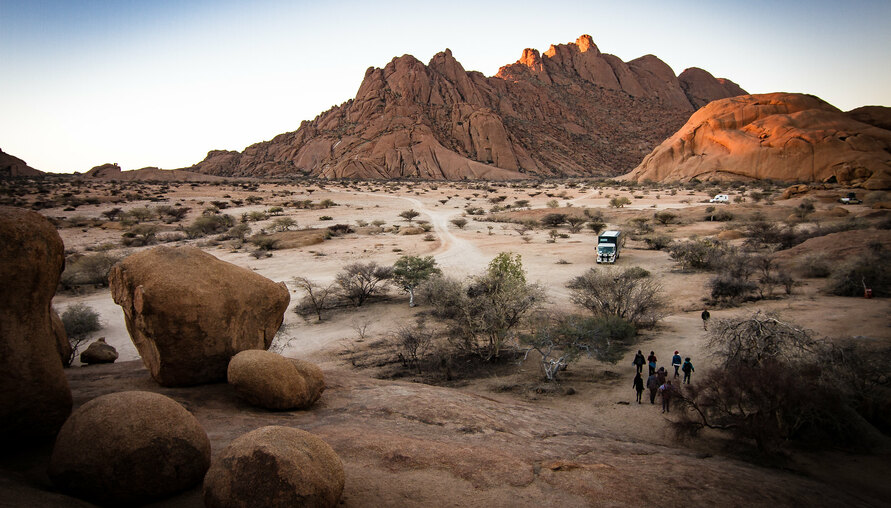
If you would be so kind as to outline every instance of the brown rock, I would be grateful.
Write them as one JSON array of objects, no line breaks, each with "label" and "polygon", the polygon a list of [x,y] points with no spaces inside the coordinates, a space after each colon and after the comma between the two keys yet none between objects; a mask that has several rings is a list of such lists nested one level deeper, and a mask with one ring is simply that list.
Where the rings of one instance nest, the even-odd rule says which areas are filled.
[{"label": "brown rock", "polygon": [[235,355],[230,362],[227,371],[228,381],[245,401],[252,405],[272,410],[289,410],[309,407],[319,398],[324,387],[324,381],[320,368],[306,362],[290,360],[272,352],[257,350],[248,350]]},{"label": "brown rock", "polygon": [[742,96],[714,101],[696,112],[682,128],[653,151],[625,178],[633,180],[674,181],[697,178],[701,180],[766,179],[806,182],[835,182],[872,189],[891,188],[891,132],[856,121],[818,98],[801,94],[774,93]]},{"label": "brown rock", "polygon": [[715,78],[705,70],[694,67],[685,70],[678,77],[678,81],[686,96],[695,109],[699,109],[714,100],[737,96],[746,93],[730,80],[720,80]]},{"label": "brown rock", "polygon": [[54,437],[71,411],[72,397],[59,356],[59,350],[53,324],[51,304],[64,265],[64,246],[55,228],[41,214],[12,207],[0,206],[0,285],[3,289],[0,293],[0,437],[0,441],[21,442],[30,438]]},{"label": "brown rock", "polygon": [[891,130],[891,108],[882,106],[863,106],[847,112],[848,116],[857,121],[887,130]]},{"label": "brown rock", "polygon": [[210,442],[205,432],[194,416],[174,400],[154,392],[129,391],[104,395],[91,400],[75,411],[61,429],[52,454],[48,473],[54,484],[62,491],[83,499],[102,504],[127,505],[142,504],[152,500],[166,497],[189,488],[201,481],[210,464]]},{"label": "brown rock", "polygon": [[114,363],[114,362],[118,357],[118,353],[114,347],[106,343],[105,338],[103,337],[91,343],[83,353],[81,353],[80,358],[81,363],[86,364]]},{"label": "brown rock", "polygon": [[740,231],[734,230],[725,230],[720,232],[717,236],[717,238],[724,241],[735,240],[743,237],[743,235]]},{"label": "brown rock", "polygon": [[63,367],[69,366],[70,362],[73,358],[73,350],[65,329],[64,324],[55,309],[51,309],[52,328],[55,339],[56,345]]},{"label": "brown rock", "polygon": [[207,508],[220,508],[254,506],[299,506],[332,507],[337,505],[342,493],[345,479],[343,465],[340,459],[327,443],[309,433],[292,427],[266,426],[248,433],[236,439],[223,450],[208,472],[204,482],[204,501]]},{"label": "brown rock", "polygon": [[[409,54],[395,58],[382,68],[369,67],[354,99],[320,114],[316,119],[302,123],[299,129],[246,148],[243,152],[213,151],[189,170],[205,174],[232,176],[253,176],[306,174],[328,178],[517,179],[537,175],[618,175],[634,167],[650,150],[680,127],[694,110],[672,68],[651,54],[628,63],[600,51],[590,36],[584,34],[573,43],[554,45],[543,54],[528,47],[516,63],[502,67],[494,78],[464,69],[448,49],[433,56],[427,66]],[[741,89],[731,82],[709,77],[711,88],[696,92],[704,101],[728,96]]]},{"label": "brown rock", "polygon": [[195,247],[159,247],[129,256],[116,265],[109,274],[110,287],[114,301],[122,307],[129,333],[146,366],[156,381],[165,386],[181,386],[225,380],[229,359],[238,352],[249,349],[267,349],[280,326],[289,301],[289,292],[283,283],[276,283],[251,271],[219,260]]},{"label": "brown rock", "polygon": [[789,199],[798,195],[807,193],[810,189],[808,185],[804,184],[799,184],[797,185],[793,185],[784,189],[780,197],[781,200]]},{"label": "brown rock", "polygon": [[44,174],[43,172],[30,167],[22,160],[9,154],[4,153],[0,149],[0,177],[18,177],[39,176]]}]

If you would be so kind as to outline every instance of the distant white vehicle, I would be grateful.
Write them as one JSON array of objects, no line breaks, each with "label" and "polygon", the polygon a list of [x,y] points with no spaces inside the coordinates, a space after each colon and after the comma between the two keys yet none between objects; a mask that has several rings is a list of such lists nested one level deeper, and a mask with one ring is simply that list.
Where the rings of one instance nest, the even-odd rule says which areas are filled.
[{"label": "distant white vehicle", "polygon": [[728,195],[724,194],[717,194],[711,199],[710,200],[711,203],[729,203],[730,199]]}]

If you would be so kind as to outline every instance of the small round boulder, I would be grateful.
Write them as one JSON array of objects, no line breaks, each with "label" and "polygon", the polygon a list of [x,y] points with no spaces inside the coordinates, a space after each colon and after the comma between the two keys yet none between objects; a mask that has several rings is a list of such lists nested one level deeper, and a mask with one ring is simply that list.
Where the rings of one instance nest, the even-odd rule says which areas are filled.
[{"label": "small round boulder", "polygon": [[194,416],[176,401],[157,393],[138,391],[129,391],[100,396],[88,402],[74,412],[61,428],[50,460],[49,477],[60,491],[102,505],[123,505],[142,504],[151,500],[164,498],[194,486],[201,481],[210,464],[210,443],[206,433]]},{"label": "small round boulder", "polygon": [[342,494],[345,478],[341,460],[329,445],[317,437],[300,429],[277,426],[268,426],[250,432],[239,437],[223,450],[206,475],[204,483],[204,501],[207,508],[301,506],[328,507],[336,506]]},{"label": "small round boulder", "polygon": [[252,405],[272,410],[289,410],[309,407],[319,398],[324,387],[324,382],[321,371],[317,366],[300,360],[291,360],[272,352],[261,350],[247,350],[239,353],[233,357],[229,364],[227,373],[228,381],[245,401]]},{"label": "small round boulder", "polygon": [[113,363],[117,360],[119,356],[115,348],[107,343],[103,337],[90,344],[87,348],[80,356],[81,363],[86,364],[90,364]]}]

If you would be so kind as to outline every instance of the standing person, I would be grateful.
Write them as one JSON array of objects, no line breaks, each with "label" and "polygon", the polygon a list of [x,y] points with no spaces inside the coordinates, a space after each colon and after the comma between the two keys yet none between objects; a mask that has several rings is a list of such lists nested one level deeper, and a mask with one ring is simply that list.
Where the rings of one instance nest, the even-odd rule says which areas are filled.
[{"label": "standing person", "polygon": [[661,395],[662,399],[662,413],[670,412],[670,403],[671,399],[674,394],[672,385],[670,380],[665,382],[665,384],[661,385],[658,390]]},{"label": "standing person", "polygon": [[703,329],[707,331],[707,328],[708,322],[710,318],[710,314],[707,308],[702,311],[701,316],[703,323]]},{"label": "standing person", "polygon": [[667,377],[667,371],[663,368],[665,367],[660,367],[655,373],[659,386],[663,385],[666,381]]},{"label": "standing person", "polygon": [[691,373],[695,370],[691,362],[689,357],[687,357],[682,367],[682,370],[684,374],[683,383],[689,384],[690,382]]},{"label": "standing person", "polygon": [[643,366],[646,362],[645,358],[640,349],[634,357],[632,364],[636,366],[637,374],[641,374]]},{"label": "standing person", "polygon": [[647,358],[647,360],[649,368],[649,374],[652,375],[654,374],[656,370],[657,358],[652,350]]},{"label": "standing person", "polygon": [[649,376],[647,380],[646,386],[649,391],[649,393],[651,404],[654,404],[655,398],[660,385],[657,377],[655,373]]},{"label": "standing person", "polygon": [[642,394],[644,390],[644,383],[640,371],[638,371],[635,376],[633,382],[633,386],[636,391],[636,398],[638,403],[641,404]]},{"label": "standing person", "polygon": [[674,368],[674,378],[679,377],[679,368],[681,367],[682,361],[680,354],[679,356],[679,351],[675,351],[672,360],[671,364]]}]

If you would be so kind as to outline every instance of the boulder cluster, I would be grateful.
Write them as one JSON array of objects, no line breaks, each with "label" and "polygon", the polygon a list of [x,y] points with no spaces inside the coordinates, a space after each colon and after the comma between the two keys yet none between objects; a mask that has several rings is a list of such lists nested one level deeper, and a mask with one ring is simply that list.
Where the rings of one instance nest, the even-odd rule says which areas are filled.
[{"label": "boulder cluster", "polygon": [[158,247],[131,255],[113,267],[109,276],[110,287],[114,301],[122,307],[127,328],[133,342],[154,379],[163,386],[186,386],[212,382],[225,381],[228,364],[233,355],[248,349],[268,349],[281,324],[291,296],[283,283],[276,283],[254,272],[220,260],[196,247]]},{"label": "boulder cluster", "polygon": [[[206,506],[336,506],[344,486],[344,467],[335,452],[320,439],[302,430],[284,427],[264,427],[234,440],[211,466],[211,442],[197,418],[178,402],[164,395],[146,391],[128,391],[102,395],[84,403],[72,413],[72,396],[63,367],[72,354],[63,325],[50,306],[64,265],[64,245],[54,227],[36,212],[2,206],[0,210],[0,316],[0,432],[5,446],[25,447],[55,438],[47,475],[61,493],[102,505],[131,506],[162,499],[204,483]],[[234,389],[248,401],[271,409],[307,408],[317,401],[325,387],[322,372],[317,366],[265,351],[282,321],[289,299],[287,289],[247,270],[235,267],[193,248],[171,249],[162,247],[131,256],[114,268],[112,292],[124,309],[130,334],[158,383],[170,385],[205,383],[224,380],[228,369]],[[76,500],[48,492],[13,487],[4,489],[13,503],[77,506]],[[118,353],[100,337],[81,354],[82,363],[112,363]]]}]

